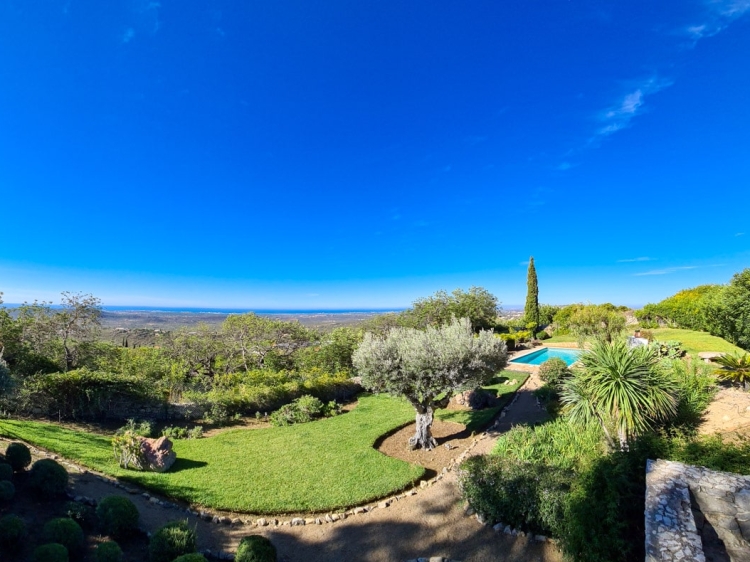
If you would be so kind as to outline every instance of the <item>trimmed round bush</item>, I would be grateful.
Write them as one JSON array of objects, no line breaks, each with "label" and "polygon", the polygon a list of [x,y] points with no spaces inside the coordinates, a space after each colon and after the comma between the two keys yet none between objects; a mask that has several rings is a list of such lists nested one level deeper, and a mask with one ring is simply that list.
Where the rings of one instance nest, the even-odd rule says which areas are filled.
[{"label": "trimmed round bush", "polygon": [[124,562],[124,555],[119,545],[113,541],[106,541],[98,545],[95,552],[95,558],[96,562]]},{"label": "trimmed round bush", "polygon": [[4,462],[0,462],[0,480],[11,480],[13,473],[13,469],[10,464]]},{"label": "trimmed round bush", "polygon": [[15,487],[12,482],[5,480],[0,481],[0,502],[5,502],[10,501],[14,497],[15,493]]},{"label": "trimmed round bush", "polygon": [[13,442],[8,445],[5,455],[5,462],[11,465],[14,472],[19,472],[24,470],[31,462],[31,456],[29,448],[25,445],[17,442]]},{"label": "trimmed round bush", "polygon": [[157,531],[151,538],[149,544],[149,553],[151,562],[171,562],[179,556],[196,552],[196,535],[195,530],[190,529],[186,520],[169,522]]},{"label": "trimmed round bush", "polygon": [[120,496],[108,496],[101,500],[96,509],[96,513],[101,530],[104,534],[114,538],[118,538],[126,536],[136,531],[138,527],[139,515],[138,511],[134,503],[126,497]]},{"label": "trimmed round bush", "polygon": [[565,361],[559,358],[553,357],[541,363],[539,370],[539,376],[541,380],[553,386],[557,385],[563,382],[564,379],[569,377],[571,373]]},{"label": "trimmed round bush", "polygon": [[243,538],[240,542],[235,557],[235,562],[276,562],[277,558],[276,550],[270,540],[260,535],[250,535]]},{"label": "trimmed round bush", "polygon": [[0,518],[0,546],[9,547],[15,546],[21,543],[26,533],[26,526],[23,520],[19,517],[11,513]]},{"label": "trimmed round bush", "polygon": [[44,539],[49,542],[62,544],[69,551],[77,552],[83,549],[85,540],[83,531],[79,524],[67,517],[63,517],[50,520],[44,525],[43,532]]},{"label": "trimmed round bush", "polygon": [[52,459],[39,459],[32,465],[29,476],[29,486],[40,497],[52,499],[64,495],[68,482],[68,474],[64,467]]},{"label": "trimmed round bush", "polygon": [[50,543],[37,547],[32,554],[32,562],[69,562],[68,550],[62,544],[56,543]]},{"label": "trimmed round bush", "polygon": [[202,554],[196,553],[190,553],[178,557],[172,562],[208,562],[206,558]]},{"label": "trimmed round bush", "polygon": [[90,506],[80,502],[70,501],[65,503],[64,508],[64,514],[78,523],[84,528],[91,528],[95,525],[96,519],[95,510]]}]

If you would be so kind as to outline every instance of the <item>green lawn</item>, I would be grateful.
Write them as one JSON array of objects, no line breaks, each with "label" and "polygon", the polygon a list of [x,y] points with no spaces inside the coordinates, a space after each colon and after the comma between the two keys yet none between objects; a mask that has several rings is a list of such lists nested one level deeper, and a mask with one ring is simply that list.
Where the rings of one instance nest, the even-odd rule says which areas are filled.
[{"label": "green lawn", "polygon": [[[515,371],[506,370],[501,373],[488,385],[482,387],[495,393],[501,399],[497,405],[491,408],[486,408],[479,410],[439,410],[436,414],[436,418],[441,420],[460,423],[465,425],[469,431],[479,431],[485,427],[494,417],[511,399],[514,393],[523,383],[529,377],[528,373]],[[513,385],[504,385],[503,383],[509,379],[515,381]]]},{"label": "green lawn", "polygon": [[[695,354],[704,351],[711,351],[735,353],[744,353],[744,351],[723,339],[704,332],[689,330],[666,328],[650,329],[655,338],[661,341],[667,341],[674,340],[682,342],[682,346],[688,353]],[[575,336],[569,335],[556,336],[544,341],[544,344],[554,345],[557,342],[576,342]],[[632,335],[632,331],[628,331],[628,335]]]},{"label": "green lawn", "polygon": [[[229,430],[212,437],[196,440],[176,440],[174,446],[178,460],[169,472],[161,474],[121,469],[115,461],[108,436],[70,430],[54,424],[28,421],[0,420],[0,436],[29,442],[93,469],[143,486],[156,492],[197,505],[256,514],[326,511],[365,503],[407,487],[424,475],[424,468],[382,455],[372,447],[381,436],[414,419],[414,410],[406,401],[385,396],[362,395],[357,407],[349,413],[312,423],[255,430]],[[466,424],[470,430],[480,430],[502,406],[473,412],[439,411],[437,418]],[[525,379],[526,374],[504,371],[488,387],[509,398]],[[517,381],[514,385],[502,385],[510,376]]]},{"label": "green lawn", "polygon": [[383,455],[371,447],[378,437],[413,419],[413,408],[405,401],[383,396],[366,395],[360,398],[358,407],[346,414],[312,423],[257,430],[230,430],[209,438],[176,441],[174,447],[178,459],[170,471],[162,474],[124,470],[115,463],[109,437],[68,430],[53,424],[23,421],[0,420],[0,435],[30,442],[94,469],[144,486],[154,491],[195,504],[221,509],[261,514],[307,511],[324,511],[364,503],[406,487],[424,474],[424,469]]}]

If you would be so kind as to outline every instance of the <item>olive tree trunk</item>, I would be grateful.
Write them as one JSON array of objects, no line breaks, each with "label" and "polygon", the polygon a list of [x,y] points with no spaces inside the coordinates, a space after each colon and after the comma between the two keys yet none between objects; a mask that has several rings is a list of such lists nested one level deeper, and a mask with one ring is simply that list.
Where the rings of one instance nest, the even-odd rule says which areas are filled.
[{"label": "olive tree trunk", "polygon": [[409,440],[409,445],[412,450],[420,448],[426,450],[430,450],[438,446],[431,432],[431,426],[433,422],[433,408],[429,406],[427,407],[418,409],[416,415],[416,425],[415,434]]}]

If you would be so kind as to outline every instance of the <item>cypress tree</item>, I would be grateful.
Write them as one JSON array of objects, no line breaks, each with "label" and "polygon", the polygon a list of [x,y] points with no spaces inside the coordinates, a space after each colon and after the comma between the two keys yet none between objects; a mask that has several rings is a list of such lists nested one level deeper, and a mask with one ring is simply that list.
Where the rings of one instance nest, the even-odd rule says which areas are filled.
[{"label": "cypress tree", "polygon": [[534,258],[530,256],[527,275],[527,294],[524,312],[525,322],[534,324],[533,330],[535,333],[540,323],[540,317],[538,295],[538,285],[537,276],[534,263]]}]

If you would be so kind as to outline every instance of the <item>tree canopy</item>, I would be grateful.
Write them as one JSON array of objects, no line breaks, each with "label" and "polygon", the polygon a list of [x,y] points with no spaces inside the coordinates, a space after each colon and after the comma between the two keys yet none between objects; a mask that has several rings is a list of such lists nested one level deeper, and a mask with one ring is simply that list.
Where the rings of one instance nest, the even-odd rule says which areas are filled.
[{"label": "tree canopy", "polygon": [[353,362],[361,377],[363,385],[370,390],[404,397],[415,407],[417,426],[416,432],[409,442],[412,448],[433,449],[437,444],[430,431],[434,409],[446,407],[448,400],[454,392],[462,388],[472,388],[485,383],[507,364],[507,352],[505,343],[488,331],[481,331],[476,337],[472,332],[470,320],[463,318],[438,327],[429,326],[424,330],[408,328],[394,328],[386,336],[380,337],[368,332],[354,353]]},{"label": "tree canopy", "polygon": [[473,331],[494,328],[497,319],[499,308],[498,298],[482,287],[471,287],[467,292],[457,288],[450,294],[444,291],[438,291],[434,295],[416,300],[413,304],[413,309],[403,312],[404,320],[403,325],[411,327],[424,327],[428,326],[437,327],[449,324],[455,318],[467,318]]}]

